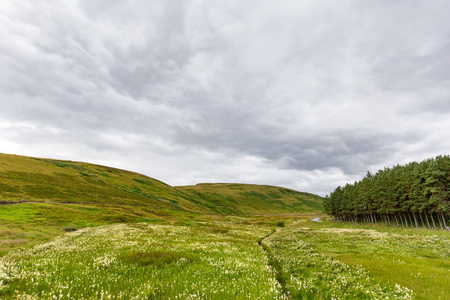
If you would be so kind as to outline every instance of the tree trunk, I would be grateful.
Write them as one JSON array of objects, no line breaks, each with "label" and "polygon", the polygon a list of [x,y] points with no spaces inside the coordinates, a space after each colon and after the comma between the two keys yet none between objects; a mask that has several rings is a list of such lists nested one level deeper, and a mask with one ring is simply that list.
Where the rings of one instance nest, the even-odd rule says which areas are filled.
[{"label": "tree trunk", "polygon": [[404,222],[400,213],[398,213],[398,216],[400,220],[402,227],[405,227]]},{"label": "tree trunk", "polygon": [[413,216],[415,221],[416,228],[418,228],[418,222],[416,217],[415,212],[413,212]]},{"label": "tree trunk", "polygon": [[424,212],[425,217],[428,225],[428,228],[431,229],[431,228],[428,218],[427,214]]},{"label": "tree trunk", "polygon": [[437,218],[439,222],[441,230],[443,230],[443,226],[442,221],[440,218],[439,213],[437,213]]},{"label": "tree trunk", "polygon": [[429,213],[432,220],[433,226],[435,230],[436,228],[436,227],[434,219],[432,213],[431,212]]},{"label": "tree trunk", "polygon": [[413,222],[411,217],[411,213],[409,212],[408,211],[408,215],[410,222],[412,228],[413,226]]},{"label": "tree trunk", "polygon": [[443,223],[444,230],[447,230],[447,226],[444,214],[445,213],[441,213],[441,215]]},{"label": "tree trunk", "polygon": [[407,228],[408,226],[409,228],[409,225],[405,214],[404,213],[402,214]]},{"label": "tree trunk", "polygon": [[425,225],[422,217],[422,213],[419,212],[419,215],[422,222],[423,228],[424,229],[425,229]]},{"label": "tree trunk", "polygon": [[398,219],[396,214],[394,212],[394,217],[397,227],[399,227],[399,224]]}]

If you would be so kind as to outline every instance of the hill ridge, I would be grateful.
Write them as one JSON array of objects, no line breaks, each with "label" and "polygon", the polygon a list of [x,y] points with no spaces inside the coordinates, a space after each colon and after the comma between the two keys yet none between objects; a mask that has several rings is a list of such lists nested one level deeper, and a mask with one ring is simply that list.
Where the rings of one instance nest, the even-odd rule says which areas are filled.
[{"label": "hill ridge", "polygon": [[228,214],[266,214],[295,213],[315,211],[319,212],[323,211],[321,204],[322,197],[282,187],[242,183],[200,183],[193,186],[173,186],[151,177],[135,172],[96,164],[67,160],[32,157],[0,153],[0,200],[17,202],[21,200],[77,204],[111,204],[142,205],[161,209],[180,210],[203,213]]}]

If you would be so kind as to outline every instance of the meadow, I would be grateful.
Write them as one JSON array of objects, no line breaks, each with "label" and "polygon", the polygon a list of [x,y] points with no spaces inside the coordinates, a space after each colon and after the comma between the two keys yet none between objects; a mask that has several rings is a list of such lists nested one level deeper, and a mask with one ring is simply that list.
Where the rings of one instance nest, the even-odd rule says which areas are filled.
[{"label": "meadow", "polygon": [[0,235],[0,299],[279,299],[447,299],[450,294],[450,232],[442,231],[339,223],[331,221],[311,222],[312,217],[324,216],[321,197],[280,187],[238,184],[199,184],[194,186],[174,187],[141,174],[92,164],[0,154],[0,205]]},{"label": "meadow", "polygon": [[262,218],[229,217],[192,220],[186,223],[168,224],[133,223],[96,226],[62,234],[50,242],[11,252],[0,259],[0,299],[7,299],[445,299],[450,293],[448,284],[450,235],[444,232],[377,227],[358,227],[332,222],[315,223],[308,220],[290,219],[276,222]]},{"label": "meadow", "polygon": [[268,259],[257,243],[257,237],[270,234],[270,228],[239,224],[239,226],[208,225],[200,223],[195,226],[155,225],[140,223],[138,224],[124,224],[94,227],[64,234],[49,243],[43,244],[26,251],[20,251],[3,257],[0,266],[0,278],[2,283],[0,293],[1,299],[280,299],[284,297],[274,271],[268,264]]},{"label": "meadow", "polygon": [[284,230],[279,230],[264,242],[271,249],[274,259],[282,266],[285,283],[292,293],[294,299],[446,299],[450,293],[449,277],[450,273],[450,236],[448,232],[385,227],[381,226],[360,226],[331,222],[316,223],[308,221],[297,221]]}]

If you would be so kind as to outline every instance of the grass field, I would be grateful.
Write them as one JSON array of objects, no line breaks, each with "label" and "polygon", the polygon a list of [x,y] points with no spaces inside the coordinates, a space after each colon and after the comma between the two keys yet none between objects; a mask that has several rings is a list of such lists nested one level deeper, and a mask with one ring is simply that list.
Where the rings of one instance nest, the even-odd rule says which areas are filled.
[{"label": "grass field", "polygon": [[[65,227],[74,227],[80,229],[97,226],[124,223],[141,223],[175,225],[184,225],[189,226],[198,222],[208,222],[212,220],[224,220],[227,215],[210,214],[168,209],[160,209],[144,206],[90,204],[34,203],[18,203],[11,205],[0,205],[0,257],[13,250],[26,249],[32,246],[50,241],[54,237],[62,234]],[[272,216],[252,216],[252,223],[262,221],[274,225],[281,216],[274,215]]]},{"label": "grass field", "polygon": [[285,219],[283,223],[256,218],[224,217],[219,219],[192,220],[176,224],[133,223],[98,226],[63,234],[49,242],[26,249],[13,251],[0,259],[0,299],[7,299],[445,299],[450,292],[448,287],[450,235],[446,232],[412,231],[403,229],[369,228],[358,228],[330,222],[316,223],[306,220]]},{"label": "grass field", "polygon": [[336,259],[344,263],[354,266],[360,266],[368,271],[370,275],[384,283],[398,284],[413,291],[414,299],[449,299],[450,291],[450,232],[385,227],[357,226],[338,223],[311,223],[306,227],[296,228],[296,235],[304,242],[312,246],[317,252]]},{"label": "grass field", "polygon": [[283,299],[283,294],[274,274],[274,270],[268,265],[267,257],[258,245],[257,239],[270,233],[270,228],[266,226],[236,225],[228,222],[212,224],[199,223],[194,226],[154,225],[144,223],[129,225],[122,224],[90,228],[66,234],[49,243],[37,246],[30,250],[5,256],[0,265],[0,271],[2,282],[0,293],[1,299],[194,299]]},{"label": "grass field", "polygon": [[53,203],[19,203],[17,204],[0,206],[0,256],[4,255],[10,251],[16,249],[27,248],[33,245],[46,242],[63,233],[63,229],[70,226],[81,229],[82,228],[109,224],[142,222],[153,223],[183,224],[191,219],[202,215],[182,211],[159,209],[143,206],[137,206],[115,205],[105,206],[104,204],[90,205],[67,204]]},{"label": "grass field", "polygon": [[321,197],[278,187],[240,184],[201,184],[193,186],[175,187],[137,173],[84,163],[33,158],[0,154],[0,202],[15,202],[0,206],[0,299],[424,299],[450,299],[450,232],[337,223],[329,221],[318,223],[309,220],[322,214]]}]

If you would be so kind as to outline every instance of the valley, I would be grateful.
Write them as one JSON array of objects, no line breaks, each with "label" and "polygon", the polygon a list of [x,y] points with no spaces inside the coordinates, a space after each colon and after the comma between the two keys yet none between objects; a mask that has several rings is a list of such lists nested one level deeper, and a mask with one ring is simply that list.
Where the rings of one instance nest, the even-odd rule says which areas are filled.
[{"label": "valley", "polygon": [[[5,204],[0,206],[0,299],[445,299],[450,293],[448,278],[450,271],[450,233],[445,231],[386,227],[382,223],[374,225],[337,222],[327,217],[322,208],[322,197],[279,187],[230,183],[213,183],[179,187],[173,187],[155,179],[136,173],[92,164],[0,154],[0,199]],[[311,221],[319,216],[321,222]]]}]

